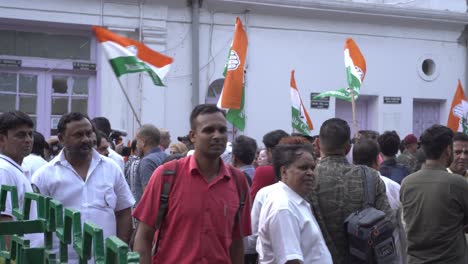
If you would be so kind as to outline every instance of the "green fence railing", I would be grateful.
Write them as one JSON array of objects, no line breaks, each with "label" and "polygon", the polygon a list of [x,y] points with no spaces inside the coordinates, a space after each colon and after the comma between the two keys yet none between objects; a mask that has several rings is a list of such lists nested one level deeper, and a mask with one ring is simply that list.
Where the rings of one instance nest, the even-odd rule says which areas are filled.
[{"label": "green fence railing", "polygon": [[[82,229],[80,212],[68,208],[64,209],[61,203],[51,198],[34,193],[25,193],[23,208],[19,208],[17,190],[15,186],[0,185],[0,211],[4,211],[8,192],[10,194],[15,221],[0,222],[0,264],[7,264],[11,263],[22,264],[32,263],[37,264],[68,263],[68,245],[72,244],[74,250],[79,257],[79,263],[86,263],[94,256],[94,263],[116,264],[139,263],[139,254],[129,251],[128,245],[115,236],[107,237],[104,244],[102,229],[86,220]],[[44,247],[31,249],[29,241],[23,236],[30,233],[44,233]],[[36,201],[38,218],[34,220],[29,220],[29,215],[32,201]],[[59,252],[57,257],[52,251],[52,244],[54,232],[59,241]],[[5,237],[10,235],[10,247],[6,248]]]}]

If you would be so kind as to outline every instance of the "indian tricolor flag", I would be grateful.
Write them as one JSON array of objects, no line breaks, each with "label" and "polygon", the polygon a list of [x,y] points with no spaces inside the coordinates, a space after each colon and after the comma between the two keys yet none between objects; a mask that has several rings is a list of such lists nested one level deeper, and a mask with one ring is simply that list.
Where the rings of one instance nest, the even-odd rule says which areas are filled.
[{"label": "indian tricolor flag", "polygon": [[173,59],[169,57],[152,50],[144,44],[134,40],[120,36],[110,31],[98,26],[93,26],[93,30],[95,33],[98,41],[101,45],[117,77],[127,74],[132,73],[147,72],[152,79],[154,84],[160,86],[164,86],[162,80],[168,72]]},{"label": "indian tricolor flag", "polygon": [[355,99],[357,99],[363,81],[366,73],[366,63],[364,58],[359,48],[356,44],[352,38],[348,38],[345,43],[345,48],[344,52],[345,64],[347,76],[347,81],[349,89],[353,89],[355,95]]},{"label": "indian tricolor flag", "polygon": [[290,93],[292,108],[292,127],[297,131],[303,134],[308,135],[310,134],[311,130],[313,130],[313,125],[311,120],[306,110],[302,101],[296,84],[294,75],[295,71],[293,69],[291,73],[290,86],[291,86]]},{"label": "indian tricolor flag", "polygon": [[314,97],[314,99],[317,99],[329,96],[333,96],[344,100],[351,101],[351,88],[354,93],[354,99],[356,100],[360,93],[360,89],[366,73],[366,62],[359,48],[352,38],[347,38],[345,43],[344,52],[344,56],[348,88],[346,89],[342,88],[334,91],[328,91],[320,94]]},{"label": "indian tricolor flag", "polygon": [[455,132],[462,132],[468,135],[468,103],[464,93],[464,91],[460,80],[458,80],[458,84],[452,103],[448,119],[447,126]]},{"label": "indian tricolor flag", "polygon": [[247,48],[248,42],[246,33],[243,28],[241,20],[237,17],[235,27],[235,31],[231,47],[228,56],[224,71],[225,78],[223,88],[217,106],[222,109],[227,109],[226,118],[235,127],[244,132],[245,126],[244,99],[245,94],[244,91],[244,70]]}]

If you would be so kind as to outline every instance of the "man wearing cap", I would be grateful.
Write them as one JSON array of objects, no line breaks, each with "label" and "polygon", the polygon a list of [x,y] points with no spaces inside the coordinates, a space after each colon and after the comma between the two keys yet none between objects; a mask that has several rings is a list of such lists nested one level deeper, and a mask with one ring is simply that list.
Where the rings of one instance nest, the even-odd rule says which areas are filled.
[{"label": "man wearing cap", "polygon": [[414,135],[415,134],[409,134],[404,138],[403,143],[405,148],[402,154],[400,154],[397,158],[397,163],[401,164],[406,167],[409,171],[409,173],[413,173],[415,171],[416,163],[416,155],[415,155],[418,148],[418,144],[417,139]]},{"label": "man wearing cap", "polygon": [[454,133],[453,142],[453,161],[447,169],[450,173],[453,173],[461,175],[468,181],[468,175],[467,171],[468,167],[468,135],[460,132]]}]

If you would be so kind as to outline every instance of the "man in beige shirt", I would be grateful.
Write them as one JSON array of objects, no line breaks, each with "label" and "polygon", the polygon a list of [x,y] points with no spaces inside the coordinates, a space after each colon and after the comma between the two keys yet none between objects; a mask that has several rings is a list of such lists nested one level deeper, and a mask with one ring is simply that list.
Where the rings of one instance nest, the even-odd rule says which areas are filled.
[{"label": "man in beige shirt", "polygon": [[420,138],[422,147],[426,155],[427,159],[421,170],[410,175],[403,180],[400,191],[400,200],[402,205],[404,220],[406,224],[407,250],[407,264],[438,263],[468,264],[468,253],[466,249],[465,228],[468,224],[468,183],[457,175],[448,173],[445,168],[452,160],[452,147],[453,133],[449,128],[439,125],[434,125],[425,131]]}]

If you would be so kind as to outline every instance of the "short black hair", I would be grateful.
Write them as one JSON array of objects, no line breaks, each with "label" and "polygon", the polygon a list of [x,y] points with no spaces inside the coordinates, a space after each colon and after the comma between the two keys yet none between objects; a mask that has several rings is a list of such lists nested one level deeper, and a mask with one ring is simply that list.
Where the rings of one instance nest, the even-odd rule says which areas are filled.
[{"label": "short black hair", "polygon": [[457,141],[468,142],[468,135],[464,134],[466,133],[459,132],[455,132],[453,136],[453,142]]},{"label": "short black hair", "polygon": [[112,132],[111,127],[111,125],[108,119],[104,117],[96,117],[91,120],[91,122],[95,129],[102,131],[106,136],[107,137],[109,137],[110,133]]},{"label": "short black hair", "polygon": [[249,165],[252,164],[252,163],[255,158],[256,151],[257,149],[257,145],[256,141],[252,138],[247,136],[241,135],[240,134],[232,143],[232,155],[234,155],[236,159],[240,160],[243,164]]},{"label": "short black hair", "polygon": [[282,138],[289,136],[289,134],[283,130],[279,129],[278,130],[274,130],[269,132],[264,135],[262,140],[266,148],[268,148],[273,149],[279,142]]},{"label": "short black hair", "polygon": [[424,131],[420,138],[421,144],[427,159],[436,160],[440,158],[443,152],[447,147],[453,145],[453,138],[454,134],[452,130],[451,130],[445,126],[435,124]]},{"label": "short black hair", "polygon": [[131,151],[134,153],[136,150],[137,140],[135,139],[133,139],[131,143]]},{"label": "short black hair", "polygon": [[99,130],[97,130],[95,131],[96,137],[96,147],[99,148],[101,144],[101,142],[103,138],[107,140],[106,141],[110,142],[108,138],[105,134],[105,133]]},{"label": "short black hair", "polygon": [[416,157],[416,164],[414,170],[415,172],[420,170],[422,166],[422,164],[424,164],[426,160],[426,156],[423,149],[422,148],[418,148],[415,155]]},{"label": "short black hair", "polygon": [[361,135],[360,136],[359,138],[365,138],[370,139],[376,141],[377,141],[379,134],[377,131],[369,130],[361,130],[357,133]]},{"label": "short black hair", "polygon": [[291,165],[297,158],[298,154],[302,154],[302,152],[306,152],[310,153],[313,158],[313,148],[312,144],[278,144],[274,149],[272,154],[273,164],[274,169],[277,180],[281,180],[281,167]]},{"label": "short black hair", "polygon": [[207,114],[218,113],[218,112],[223,114],[223,116],[226,116],[225,111],[221,109],[220,109],[214,104],[199,104],[201,105],[197,105],[192,111],[190,117],[190,123],[191,129],[195,129],[196,127],[196,118],[200,115]]},{"label": "short black hair", "polygon": [[348,124],[345,120],[338,118],[332,118],[325,121],[322,125],[320,129],[319,135],[320,143],[321,148],[325,151],[329,151],[344,150],[345,146],[350,143],[350,134],[351,136],[350,128]]},{"label": "short black hair", "polygon": [[396,132],[394,131],[385,131],[383,134],[378,137],[378,142],[380,149],[383,155],[390,157],[394,156],[398,153],[400,145],[400,138]]},{"label": "short black hair", "polygon": [[305,139],[311,143],[314,143],[315,138],[312,136],[300,133],[294,132],[293,134],[292,132],[290,136],[294,136],[301,137]]},{"label": "short black hair", "polygon": [[33,139],[34,137],[33,147],[31,153],[38,155],[44,158],[44,149],[48,149],[48,144],[45,140],[44,136],[40,133],[36,131],[33,131]]},{"label": "short black hair", "polygon": [[26,114],[20,111],[10,111],[4,113],[0,115],[0,133],[3,134],[7,134],[8,130],[9,130],[25,125],[33,129],[34,125],[34,124],[31,118]]},{"label": "short black hair", "polygon": [[[80,121],[84,119],[86,119],[89,121],[90,121],[89,117],[87,115],[77,112],[71,112],[73,113],[64,114],[60,119],[57,126],[57,132],[60,133],[64,133],[66,129],[66,125],[71,122],[74,121]],[[95,128],[93,125],[93,130],[94,132]]]},{"label": "short black hair", "polygon": [[353,146],[353,163],[357,165],[365,165],[371,168],[373,164],[376,160],[379,154],[379,147],[378,143],[374,140],[367,138],[363,138],[358,140],[357,141]]}]

